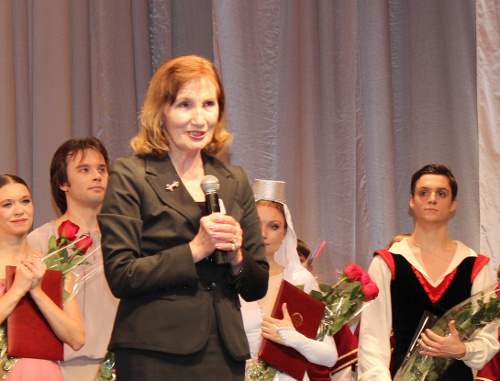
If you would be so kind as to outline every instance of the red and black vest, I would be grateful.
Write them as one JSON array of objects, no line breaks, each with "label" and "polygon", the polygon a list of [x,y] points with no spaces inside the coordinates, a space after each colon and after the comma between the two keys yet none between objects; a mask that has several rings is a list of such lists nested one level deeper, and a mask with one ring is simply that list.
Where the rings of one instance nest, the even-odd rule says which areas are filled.
[{"label": "red and black vest", "polygon": [[[380,255],[388,265],[392,272],[391,287],[392,314],[394,337],[394,346],[391,363],[391,374],[394,375],[400,366],[412,341],[421,319],[425,311],[440,316],[453,307],[471,296],[472,283],[479,272],[490,259],[482,255],[465,258],[456,269],[446,276],[444,280],[436,287],[432,286],[418,270],[414,267],[400,254],[393,254],[386,250],[381,250],[374,253]],[[471,369],[461,361],[455,361],[441,380],[473,380]]]}]

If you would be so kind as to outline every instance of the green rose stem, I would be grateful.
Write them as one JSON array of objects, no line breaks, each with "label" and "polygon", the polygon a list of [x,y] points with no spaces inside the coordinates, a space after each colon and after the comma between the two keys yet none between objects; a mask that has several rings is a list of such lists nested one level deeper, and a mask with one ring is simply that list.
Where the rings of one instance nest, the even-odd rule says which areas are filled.
[{"label": "green rose stem", "polygon": [[[65,250],[70,247],[73,243],[74,242],[70,242],[64,246],[57,248],[57,244],[55,245],[56,249],[51,250],[47,255],[43,257],[42,262],[45,263],[48,269],[55,269],[55,267],[59,265],[60,259],[60,254]],[[52,235],[51,240],[55,241],[55,237],[53,236]]]}]

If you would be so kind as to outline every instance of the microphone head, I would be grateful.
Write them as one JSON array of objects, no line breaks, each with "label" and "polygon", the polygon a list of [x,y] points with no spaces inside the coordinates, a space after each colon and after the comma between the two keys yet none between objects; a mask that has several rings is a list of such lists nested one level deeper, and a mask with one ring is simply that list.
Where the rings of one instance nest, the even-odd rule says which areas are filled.
[{"label": "microphone head", "polygon": [[201,187],[205,194],[206,195],[213,193],[215,193],[219,190],[219,186],[220,187],[218,178],[212,175],[205,175],[201,181]]}]

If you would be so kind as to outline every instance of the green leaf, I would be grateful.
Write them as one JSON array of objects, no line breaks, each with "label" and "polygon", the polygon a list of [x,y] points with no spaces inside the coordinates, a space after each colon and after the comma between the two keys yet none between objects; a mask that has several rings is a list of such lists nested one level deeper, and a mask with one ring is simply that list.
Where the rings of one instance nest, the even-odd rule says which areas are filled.
[{"label": "green leaf", "polygon": [[446,332],[440,327],[436,326],[432,328],[432,331],[436,333],[437,335],[441,336],[445,336]]},{"label": "green leaf", "polygon": [[109,379],[112,375],[112,369],[105,365],[104,364],[101,368],[101,374],[104,378]]},{"label": "green leaf", "polygon": [[67,290],[63,289],[63,301],[66,301],[67,299],[70,295],[70,294]]},{"label": "green leaf", "polygon": [[48,247],[48,253],[50,253],[54,251],[58,248],[57,244],[57,240],[55,236],[53,235],[49,238]]},{"label": "green leaf", "polygon": [[432,358],[429,356],[419,356],[415,362],[414,365],[415,369],[418,370],[419,373],[424,374],[428,373],[431,367],[432,363]]},{"label": "green leaf", "polygon": [[427,375],[426,380],[433,381],[439,380],[438,379],[440,375],[436,372],[432,371],[434,372],[431,372]]},{"label": "green leaf", "polygon": [[325,293],[329,292],[331,289],[331,288],[328,284],[322,283],[320,284],[319,285],[320,292],[321,291]]},{"label": "green leaf", "polygon": [[348,283],[344,290],[344,294],[348,294],[350,295],[354,294],[354,295],[359,293],[361,290],[362,285],[361,282],[357,281],[353,281],[355,282]]},{"label": "green leaf", "polygon": [[470,326],[471,324],[471,320],[470,318],[468,319],[463,322],[458,326],[457,327],[457,331],[459,327],[460,329],[464,330]]},{"label": "green leaf", "polygon": [[78,265],[83,264],[87,264],[86,260],[84,258],[78,257],[73,259],[69,262],[68,263],[69,267],[71,268]]},{"label": "green leaf", "polygon": [[61,259],[65,262],[68,261],[69,257],[68,255],[68,251],[65,249],[61,251],[60,254]]},{"label": "green leaf", "polygon": [[332,335],[339,331],[346,322],[346,319],[341,317],[340,317],[336,319],[330,327],[331,331],[333,332]]},{"label": "green leaf", "polygon": [[320,301],[322,301],[323,298],[323,294],[320,292],[316,290],[311,290],[309,294],[316,299]]}]

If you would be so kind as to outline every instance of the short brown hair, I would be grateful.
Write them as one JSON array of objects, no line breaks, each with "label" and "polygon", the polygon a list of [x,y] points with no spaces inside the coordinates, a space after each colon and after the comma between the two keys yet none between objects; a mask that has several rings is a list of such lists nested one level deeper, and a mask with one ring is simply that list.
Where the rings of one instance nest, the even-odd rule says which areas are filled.
[{"label": "short brown hair", "polygon": [[140,117],[140,131],[131,141],[131,146],[136,154],[146,154],[161,158],[165,156],[169,150],[167,135],[164,126],[163,110],[167,106],[171,106],[175,101],[181,87],[193,79],[204,78],[208,79],[216,86],[219,111],[218,121],[215,126],[212,141],[202,150],[206,153],[215,156],[230,144],[232,136],[227,130],[225,103],[225,98],[222,83],[216,71],[213,63],[205,58],[194,55],[183,55],[171,59],[162,64],[154,74],[151,80],[146,96]]},{"label": "short brown hair", "polygon": [[297,239],[297,251],[298,253],[303,255],[306,259],[308,258],[310,254],[310,250],[306,243],[300,239]]},{"label": "short brown hair", "polygon": [[67,209],[66,193],[59,188],[65,184],[68,184],[68,177],[67,172],[69,157],[73,156],[78,153],[88,149],[92,149],[100,153],[105,161],[107,167],[109,166],[109,162],[107,150],[101,142],[96,137],[86,137],[86,138],[66,140],[56,151],[53,156],[50,167],[50,175],[51,191],[54,201],[63,215]]}]

